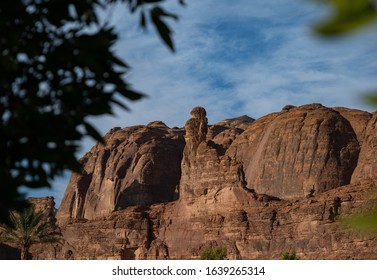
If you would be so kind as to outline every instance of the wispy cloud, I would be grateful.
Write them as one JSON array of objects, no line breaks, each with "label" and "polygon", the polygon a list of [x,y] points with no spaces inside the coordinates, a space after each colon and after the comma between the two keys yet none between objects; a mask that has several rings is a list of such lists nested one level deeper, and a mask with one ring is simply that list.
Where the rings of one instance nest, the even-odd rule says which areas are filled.
[{"label": "wispy cloud", "polygon": [[[117,109],[117,116],[101,118],[92,120],[102,133],[106,133],[111,127],[144,124],[154,120],[164,121],[170,126],[183,126],[189,115],[191,108],[198,105],[204,106],[208,112],[209,121],[213,123],[229,117],[234,117],[245,114],[255,118],[279,110],[286,104],[297,105],[316,102],[329,106],[343,106],[355,108],[368,109],[360,97],[360,93],[377,87],[375,76],[377,72],[377,32],[371,29],[364,33],[338,40],[327,41],[315,37],[312,33],[310,27],[312,23],[321,19],[327,12],[323,7],[310,4],[306,1],[294,0],[246,0],[241,1],[211,0],[207,1],[189,1],[186,8],[177,7],[176,1],[169,1],[167,9],[176,11],[181,17],[178,23],[171,22],[178,53],[171,54],[154,33],[152,26],[146,34],[137,27],[137,18],[129,18],[125,10],[115,8],[111,14],[112,20],[117,26],[122,38],[116,47],[117,53],[133,67],[127,77],[135,88],[149,94],[148,99],[129,104],[133,112],[128,113]],[[93,142],[85,141],[84,150],[89,150]]]},{"label": "wispy cloud", "polygon": [[[359,93],[376,86],[373,75],[376,71],[376,64],[370,56],[376,57],[376,31],[338,41],[326,42],[311,35],[310,26],[315,19],[319,20],[324,13],[322,7],[310,5],[305,1],[281,0],[279,1],[236,1],[231,4],[227,1],[210,1],[192,2],[187,9],[179,10],[182,15],[181,21],[175,29],[178,53],[170,56],[156,37],[137,34],[128,35],[132,40],[132,45],[126,40],[120,50],[122,56],[128,58],[134,68],[129,78],[139,88],[150,94],[150,99],[135,106],[136,110],[130,115],[124,115],[126,122],[142,121],[146,118],[153,119],[161,119],[172,125],[183,125],[188,116],[184,112],[199,103],[208,109],[210,120],[217,121],[241,112],[257,117],[279,109],[287,103],[294,104],[301,104],[309,102],[320,102],[332,107],[336,105],[365,108],[359,98]],[[140,107],[143,111],[143,116],[138,116]]]}]

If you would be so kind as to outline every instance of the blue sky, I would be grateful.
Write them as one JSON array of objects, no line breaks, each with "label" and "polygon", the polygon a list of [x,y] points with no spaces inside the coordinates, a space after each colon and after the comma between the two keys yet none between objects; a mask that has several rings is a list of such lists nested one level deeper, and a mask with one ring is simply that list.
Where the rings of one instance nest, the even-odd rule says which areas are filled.
[{"label": "blue sky", "polygon": [[[169,22],[173,30],[177,52],[173,55],[161,42],[151,25],[146,33],[137,26],[138,18],[130,16],[124,7],[119,6],[108,11],[106,15],[116,26],[120,35],[120,40],[116,46],[116,51],[132,68],[126,77],[135,89],[147,93],[148,98],[128,104],[133,111],[127,112],[116,109],[117,117],[103,117],[90,120],[104,134],[111,128],[117,126],[124,127],[137,124],[145,124],[155,120],[162,120],[169,126],[183,126],[192,108],[199,105],[206,108],[210,123],[246,114],[254,118],[276,111],[288,104],[299,105],[316,102],[330,107],[341,106],[371,111],[375,109],[366,105],[361,97],[363,93],[377,88],[377,24],[373,25],[359,33],[340,39],[324,40],[313,34],[311,26],[329,16],[330,11],[327,6],[315,4],[306,0],[207,0],[203,1],[187,0],[187,7],[180,7],[175,0],[170,0],[165,6],[167,10],[176,12],[181,17],[178,22]],[[68,172],[64,177],[56,179],[52,190],[41,190],[27,193],[31,196],[53,195],[59,205],[69,179]],[[86,138],[80,156],[90,149],[94,142]]]}]

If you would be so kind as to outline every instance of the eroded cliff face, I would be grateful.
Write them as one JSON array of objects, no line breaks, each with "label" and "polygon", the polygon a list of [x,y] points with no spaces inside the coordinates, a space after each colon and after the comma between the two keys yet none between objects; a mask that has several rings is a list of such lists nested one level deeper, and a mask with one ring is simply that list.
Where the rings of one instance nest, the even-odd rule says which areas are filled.
[{"label": "eroded cliff face", "polygon": [[377,171],[376,158],[377,160],[377,113],[374,113],[368,124],[366,128],[365,133],[364,139],[361,148],[358,164],[354,173],[352,177],[352,182],[358,182],[364,180],[368,180],[376,177]]},{"label": "eroded cliff face", "polygon": [[355,133],[349,121],[336,111],[317,104],[306,105],[306,106],[286,108],[279,113],[269,115],[258,120],[241,135],[232,146],[232,150],[228,154],[230,158],[234,158],[243,163],[247,187],[254,190],[258,193],[264,193],[286,199],[302,198],[311,193],[319,193],[350,183],[351,177],[357,163],[360,147]]},{"label": "eroded cliff face", "polygon": [[[236,126],[227,127],[225,123],[216,124],[209,129],[211,131],[207,136],[208,127],[205,108],[199,107],[195,107],[191,113],[193,117],[188,120],[185,126],[185,136],[186,144],[182,161],[181,166],[182,173],[180,183],[180,200],[184,203],[189,204],[193,204],[197,201],[198,197],[204,196],[210,199],[216,199],[217,194],[224,188],[229,187],[237,187],[242,188],[245,184],[242,167],[240,163],[226,155],[226,152],[238,135],[240,135],[244,130]],[[252,120],[245,120],[250,124]],[[239,124],[246,124],[242,120]],[[191,135],[200,135],[195,138]]]},{"label": "eroded cliff face", "polygon": [[92,219],[105,216],[116,210],[120,210],[132,205],[146,205],[171,201],[177,198],[178,187],[181,174],[180,167],[184,145],[183,130],[176,128],[168,128],[163,122],[153,122],[145,126],[137,126],[123,129],[117,128],[111,130],[105,137],[105,144],[96,144],[82,159],[84,169],[82,174],[73,174],[57,215],[59,222],[63,223],[73,219]]},{"label": "eroded cliff face", "polygon": [[280,112],[268,115],[255,121],[246,116],[208,125],[205,108],[197,107],[193,109],[184,129],[169,128],[159,121],[148,125],[112,130],[106,136],[106,145],[97,144],[83,159],[85,173],[73,175],[57,215],[65,240],[63,245],[55,246],[53,254],[49,250],[34,255],[39,258],[86,259],[196,259],[205,246],[218,245],[226,247],[229,259],[277,259],[282,251],[295,250],[302,259],[377,259],[377,238],[354,233],[339,221],[355,212],[359,212],[377,198],[376,185],[376,116],[365,112],[343,108],[327,108],[317,103],[299,107],[287,106]]}]

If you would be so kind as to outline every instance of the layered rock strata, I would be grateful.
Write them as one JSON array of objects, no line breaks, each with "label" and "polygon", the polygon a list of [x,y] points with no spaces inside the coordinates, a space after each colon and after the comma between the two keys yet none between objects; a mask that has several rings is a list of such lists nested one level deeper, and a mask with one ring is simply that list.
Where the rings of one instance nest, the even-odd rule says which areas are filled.
[{"label": "layered rock strata", "polygon": [[84,172],[72,176],[57,215],[65,240],[65,244],[35,254],[35,258],[88,259],[196,259],[204,248],[217,245],[226,247],[229,259],[277,259],[282,251],[295,250],[302,259],[377,259],[377,244],[375,235],[355,234],[352,229],[340,222],[353,213],[370,209],[376,197],[376,114],[344,108],[326,108],[318,103],[299,107],[287,106],[280,112],[254,120],[246,116],[208,125],[205,108],[194,107],[184,129],[170,128],[160,122],[154,122],[148,125],[112,130],[105,137],[106,145],[98,144],[83,158]]}]

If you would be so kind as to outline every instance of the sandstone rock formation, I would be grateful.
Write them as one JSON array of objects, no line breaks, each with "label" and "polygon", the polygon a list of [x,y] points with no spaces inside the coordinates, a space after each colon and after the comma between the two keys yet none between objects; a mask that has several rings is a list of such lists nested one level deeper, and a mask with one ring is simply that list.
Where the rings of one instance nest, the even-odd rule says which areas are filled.
[{"label": "sandstone rock formation", "polygon": [[349,122],[353,129],[356,135],[358,141],[360,145],[361,146],[364,140],[367,126],[373,115],[368,112],[341,107],[334,107],[332,109],[338,112]]},{"label": "sandstone rock formation", "polygon": [[[314,197],[295,201],[277,200],[267,196],[257,195],[256,199],[248,199],[247,194],[234,188],[225,190],[218,196],[218,201],[210,204],[204,196],[198,199],[197,204],[189,205],[181,201],[144,207],[133,206],[113,213],[105,218],[90,221],[80,220],[62,227],[66,243],[60,248],[55,247],[32,252],[36,259],[56,258],[61,259],[198,259],[201,251],[209,246],[223,246],[227,248],[229,259],[278,259],[282,251],[295,250],[301,259],[376,259],[377,239],[375,235],[365,235],[342,223],[352,212],[358,212],[377,198],[375,191],[377,181],[370,181],[369,184],[356,184],[348,185],[325,192]],[[214,205],[223,203],[224,207]]]},{"label": "sandstone rock formation", "polygon": [[358,164],[354,173],[352,177],[352,182],[357,182],[363,180],[367,180],[376,177],[377,171],[377,161],[376,163],[377,155],[377,113],[374,113],[373,116],[368,123],[367,127],[366,127],[364,139],[361,148]]},{"label": "sandstone rock formation", "polygon": [[98,143],[82,159],[83,167],[83,174],[73,174],[57,215],[59,222],[65,222],[70,219],[92,219],[105,216],[116,210],[122,209],[134,205],[143,205],[171,201],[176,199],[180,176],[180,165],[184,144],[183,131],[179,129],[169,128],[162,122],[153,122],[145,126],[136,126],[124,129],[116,128],[111,130],[105,137],[105,145]]},{"label": "sandstone rock formation", "polygon": [[350,123],[336,111],[317,104],[312,104],[295,108],[291,107],[279,113],[268,115],[254,122],[232,145],[232,150],[228,153],[230,158],[235,158],[243,164],[247,186],[259,193],[264,193],[282,198],[292,199],[305,197],[311,191],[318,193],[350,183],[352,173],[356,166],[360,147],[355,133]]},{"label": "sandstone rock formation", "polygon": [[53,224],[57,223],[56,222],[56,215],[57,209],[55,208],[55,204],[54,197],[50,196],[49,197],[35,198],[29,198],[28,201],[31,204],[35,206],[35,210],[38,212],[42,212],[43,214],[43,221]]},{"label": "sandstone rock formation", "polygon": [[[205,134],[200,137],[193,137],[190,135],[202,134],[208,130],[206,118],[197,118],[193,113],[193,118],[187,121],[185,127],[186,135],[185,133],[186,144],[182,161],[182,173],[180,183],[180,198],[184,203],[193,204],[201,196],[205,196],[215,200],[219,191],[228,186],[237,186],[241,188],[246,185],[244,178],[241,164],[228,156],[226,154],[227,149],[231,146],[236,136],[242,133],[243,129],[231,128],[218,133],[215,132],[216,126],[212,127],[212,133],[208,135],[214,137],[208,140]],[[200,116],[206,116],[205,109],[197,106],[194,110],[201,112]],[[202,128],[199,131],[198,127]]]},{"label": "sandstone rock formation", "polygon": [[107,134],[105,145],[97,144],[82,160],[84,167],[83,175],[73,174],[57,214],[65,242],[41,251],[36,250],[33,254],[34,258],[87,259],[196,259],[204,248],[215,245],[227,247],[229,259],[277,259],[282,251],[295,250],[301,259],[377,259],[377,236],[357,234],[340,222],[353,213],[359,212],[377,199],[376,114],[344,108],[327,108],[319,104],[312,104],[298,107],[286,105],[281,112],[270,114],[255,121],[247,116],[223,121],[213,125],[208,125],[205,108],[194,107],[184,129],[169,128],[161,122],[121,129],[114,129]]},{"label": "sandstone rock formation", "polygon": [[188,120],[185,126],[186,131],[185,132],[186,145],[187,149],[185,149],[186,152],[190,152],[196,154],[199,145],[206,140],[208,129],[208,121],[206,117],[206,112],[204,108],[200,107],[194,107],[191,112],[192,118]]}]

